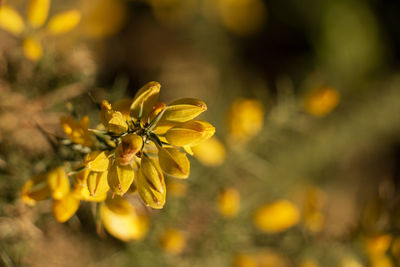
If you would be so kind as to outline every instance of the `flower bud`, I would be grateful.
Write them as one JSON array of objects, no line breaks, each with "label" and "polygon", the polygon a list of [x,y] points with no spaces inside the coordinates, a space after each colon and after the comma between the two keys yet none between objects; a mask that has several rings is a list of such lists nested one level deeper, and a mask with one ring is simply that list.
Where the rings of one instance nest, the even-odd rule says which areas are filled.
[{"label": "flower bud", "polygon": [[128,165],[132,160],[138,151],[142,148],[143,144],[143,138],[135,134],[128,134],[122,138],[122,141],[118,146],[115,153],[116,159],[119,164],[123,166]]},{"label": "flower bud", "polygon": [[187,121],[189,122],[182,123],[175,126],[168,130],[165,136],[169,144],[176,146],[193,146],[197,145],[203,141],[207,140],[209,138],[214,135],[215,129],[212,125],[207,122],[203,121]]},{"label": "flower bud", "polygon": [[69,193],[70,189],[70,185],[69,180],[64,169],[65,168],[59,167],[47,173],[47,181],[53,198],[56,199],[60,199],[64,197],[65,195]]},{"label": "flower bud", "polygon": [[52,208],[53,214],[57,221],[60,222],[64,222],[68,220],[75,214],[79,207],[80,202],[78,198],[76,197],[74,193],[71,192],[60,199],[54,199],[53,202]]},{"label": "flower bud", "polygon": [[207,110],[207,106],[203,101],[191,98],[184,98],[175,101],[168,105],[163,115],[162,119],[163,121],[180,122],[186,122],[193,119],[202,113]]},{"label": "flower bud", "polygon": [[158,99],[161,86],[158,82],[150,82],[146,84],[136,93],[136,94],[132,103],[130,107],[130,116],[136,119],[140,117],[138,116],[144,117],[148,115],[152,110],[154,105],[156,104]]},{"label": "flower bud", "polygon": [[107,178],[108,174],[108,171],[98,172],[91,171],[88,175],[87,180],[87,186],[91,196],[96,197],[101,196],[107,193],[110,187],[109,186]]},{"label": "flower bud", "polygon": [[108,183],[112,191],[121,196],[129,189],[133,181],[134,177],[134,172],[131,166],[130,165],[122,166],[120,165],[115,161],[113,165],[111,166],[109,170],[107,180],[108,178]]},{"label": "flower bud", "polygon": [[188,178],[190,171],[190,163],[185,153],[175,148],[172,147],[160,148],[158,155],[160,166],[163,171],[167,174],[173,176],[177,178]]},{"label": "flower bud", "polygon": [[216,166],[220,165],[224,162],[226,154],[226,150],[224,145],[222,143],[217,137],[214,136],[210,138],[191,148],[193,152],[195,157],[203,164],[207,166]]},{"label": "flower bud", "polygon": [[90,170],[96,172],[103,172],[107,170],[109,165],[109,153],[105,151],[93,151],[86,155],[84,159],[85,166]]},{"label": "flower bud", "polygon": [[165,203],[166,191],[164,178],[161,170],[157,162],[150,158],[144,157],[141,162],[141,165],[138,173],[137,184],[138,192],[145,204],[153,208],[157,209],[161,209]]},{"label": "flower bud", "polygon": [[126,200],[118,196],[112,198],[107,198],[104,204],[101,208],[100,213],[101,219],[106,230],[113,236],[125,242],[131,240],[137,240],[141,238],[147,233],[148,227],[148,220],[146,216],[138,213],[134,207]]}]

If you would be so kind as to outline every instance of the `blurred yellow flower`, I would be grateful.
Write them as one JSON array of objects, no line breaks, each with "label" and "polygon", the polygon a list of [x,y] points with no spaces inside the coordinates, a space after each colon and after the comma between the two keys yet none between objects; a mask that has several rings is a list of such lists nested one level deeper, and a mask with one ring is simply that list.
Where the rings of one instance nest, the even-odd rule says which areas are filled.
[{"label": "blurred yellow flower", "polygon": [[59,199],[53,199],[52,211],[54,216],[58,222],[64,222],[68,220],[75,214],[79,207],[80,200],[77,197],[74,192],[71,192]]},{"label": "blurred yellow flower", "polygon": [[278,253],[268,250],[267,251],[263,251],[258,254],[258,266],[263,267],[289,267],[289,264],[287,259],[282,255]]},{"label": "blurred yellow flower", "polygon": [[30,0],[28,6],[27,19],[28,23],[26,27],[22,18],[18,12],[10,6],[4,5],[0,5],[0,28],[1,28],[20,38],[22,43],[22,47],[25,57],[32,61],[37,61],[42,57],[43,51],[42,53],[41,39],[47,34],[57,35],[65,33],[75,28],[80,21],[81,17],[80,12],[74,9],[69,11],[58,14],[49,19],[46,29],[42,32],[41,29],[48,18],[48,14],[50,7],[50,0]]},{"label": "blurred yellow flower", "polygon": [[144,237],[148,230],[148,220],[146,216],[142,214],[138,214],[135,208],[126,200],[118,196],[112,198],[107,198],[103,205],[101,206],[100,213],[101,219],[106,230],[109,233],[116,238],[126,242],[127,241],[140,239]]},{"label": "blurred yellow flower", "polygon": [[21,195],[23,202],[27,204],[32,206],[36,204],[37,201],[43,200],[49,197],[51,193],[51,191],[47,181],[47,175],[45,174],[40,174],[33,177],[25,183],[21,191]]},{"label": "blurred yellow flower", "polygon": [[314,116],[320,117],[324,116],[328,114],[338,105],[340,100],[340,96],[339,92],[335,89],[327,86],[323,86],[309,92],[305,97],[304,102],[304,107],[306,111],[310,114]]},{"label": "blurred yellow flower", "polygon": [[218,210],[221,215],[226,218],[231,218],[236,216],[239,210],[240,206],[240,195],[239,191],[234,188],[225,188],[219,195],[217,201],[218,206]]},{"label": "blurred yellow flower", "polygon": [[89,128],[89,117],[85,116],[78,122],[74,121],[74,119],[70,117],[64,116],[60,117],[60,122],[63,130],[68,137],[73,143],[80,144],[89,147],[93,146],[93,142],[92,137],[88,130]]},{"label": "blurred yellow flower", "polygon": [[184,235],[181,231],[174,229],[167,229],[161,237],[160,242],[162,247],[167,253],[175,255],[179,254],[185,249],[186,245],[186,239]]},{"label": "blurred yellow flower", "polygon": [[225,147],[219,139],[215,136],[212,137],[202,142],[198,145],[191,148],[195,157],[203,164],[207,166],[216,166],[220,165],[224,162],[226,154],[226,150]]},{"label": "blurred yellow flower", "polygon": [[219,10],[220,15],[223,25],[230,31],[235,34],[240,35],[249,35],[255,33],[261,29],[266,20],[266,15],[267,15],[265,3],[261,0],[218,0],[217,3]]},{"label": "blurred yellow flower", "polygon": [[382,234],[367,238],[365,241],[365,249],[367,254],[371,257],[385,254],[388,250],[390,246],[392,240],[392,236],[389,234]]},{"label": "blurred yellow flower", "polygon": [[241,98],[234,101],[231,106],[228,115],[228,123],[229,131],[230,135],[234,141],[243,143],[248,141],[255,136],[260,132],[263,126],[264,120],[264,111],[262,103],[260,101],[252,99],[243,99]]},{"label": "blurred yellow flower", "polygon": [[298,208],[294,204],[287,200],[279,200],[272,203],[264,205],[257,209],[253,217],[253,221],[256,227],[262,231],[266,233],[276,233],[284,231],[298,223],[300,215]]}]

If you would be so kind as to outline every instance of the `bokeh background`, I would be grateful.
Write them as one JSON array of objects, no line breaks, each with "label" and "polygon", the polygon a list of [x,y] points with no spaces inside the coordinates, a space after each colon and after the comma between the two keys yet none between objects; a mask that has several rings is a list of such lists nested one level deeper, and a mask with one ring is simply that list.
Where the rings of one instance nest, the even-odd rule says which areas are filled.
[{"label": "bokeh background", "polygon": [[[340,266],[347,267],[370,266],[400,266],[400,78],[399,73],[400,47],[400,5],[399,1],[355,0],[316,1],[308,0],[267,1],[257,0],[98,0],[51,1],[49,17],[71,9],[76,12],[54,26],[29,27],[26,22],[21,26],[16,15],[26,21],[29,0],[1,0],[0,14],[0,266],[265,266]],[[176,98],[192,97],[204,100],[209,108],[202,116],[216,126],[216,137],[196,150],[191,160],[191,174],[188,180],[167,179],[167,203],[161,211],[146,209],[133,195],[131,201],[148,216],[149,226],[141,239],[124,242],[96,228],[90,203],[81,206],[76,216],[61,225],[52,217],[50,203],[45,201],[34,207],[25,206],[20,197],[21,186],[32,176],[43,171],[59,159],[48,140],[51,135],[64,136],[58,120],[61,115],[89,116],[93,127],[100,122],[95,102],[106,98],[112,103],[125,97],[132,97],[143,84],[153,80],[161,82],[161,99],[167,103]],[[20,14],[5,13],[10,6]]]}]

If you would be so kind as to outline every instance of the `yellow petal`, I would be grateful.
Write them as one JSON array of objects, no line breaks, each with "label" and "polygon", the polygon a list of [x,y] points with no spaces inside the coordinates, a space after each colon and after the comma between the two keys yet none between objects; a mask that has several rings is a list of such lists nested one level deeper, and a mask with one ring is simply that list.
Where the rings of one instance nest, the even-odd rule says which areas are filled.
[{"label": "yellow petal", "polygon": [[27,17],[28,21],[32,28],[36,29],[42,26],[46,20],[47,18],[50,6],[50,0],[31,0],[29,1],[28,12]]},{"label": "yellow petal", "polygon": [[21,191],[21,196],[23,201],[27,204],[32,206],[36,204],[37,201],[39,201],[43,200],[47,198],[51,195],[51,191],[49,186],[47,182],[47,178],[46,174],[41,174],[33,177],[25,183]]},{"label": "yellow petal", "polygon": [[105,151],[93,151],[86,155],[84,161],[86,168],[87,168],[92,171],[97,172],[103,172],[107,170],[109,166],[109,153]]},{"label": "yellow petal", "polygon": [[51,18],[47,26],[47,29],[50,34],[56,35],[65,33],[71,30],[77,26],[80,21],[81,17],[81,15],[79,11],[74,9],[74,10],[67,11],[62,13],[58,14]]},{"label": "yellow petal", "polygon": [[151,187],[155,190],[161,193],[165,193],[165,189],[164,178],[162,172],[157,162],[154,160],[147,157],[143,157],[141,161],[140,167],[140,171],[143,175]]},{"label": "yellow petal", "polygon": [[174,122],[185,122],[193,119],[199,115],[203,112],[207,110],[207,106],[203,101],[191,98],[184,98],[175,101],[168,105],[163,115],[161,120],[164,120]]},{"label": "yellow petal", "polygon": [[6,5],[1,5],[0,8],[0,28],[1,28],[15,35],[19,35],[24,29],[25,28],[23,20],[18,12],[14,9],[13,8]]},{"label": "yellow petal", "polygon": [[88,116],[84,116],[79,122],[76,122],[73,118],[66,116],[62,116],[60,119],[60,123],[65,133],[68,137],[73,143],[80,144],[89,147],[93,146],[93,142],[91,134],[88,130],[89,126],[89,120]]},{"label": "yellow petal", "polygon": [[369,256],[373,256],[382,255],[389,249],[392,239],[392,236],[389,234],[381,234],[368,238],[365,242],[365,249]]},{"label": "yellow petal", "polygon": [[[155,209],[160,209],[164,206],[165,202],[166,195],[165,182],[163,177],[161,171],[157,170],[149,170],[149,168],[154,168],[154,166],[150,166],[154,163],[149,163],[145,164],[145,168],[142,167],[144,163],[138,171],[137,184],[137,189],[140,196],[143,201],[146,205],[151,207]],[[142,171],[145,170],[146,176]],[[158,182],[157,179],[161,179]]]},{"label": "yellow petal", "polygon": [[100,119],[102,123],[106,128],[108,123],[108,122],[112,117],[112,110],[113,110],[111,105],[107,100],[103,100],[101,104]]},{"label": "yellow petal", "polygon": [[113,107],[115,111],[120,111],[126,121],[127,120],[130,118],[130,107],[133,100],[132,98],[125,98],[123,99],[122,99],[113,104]]},{"label": "yellow petal", "polygon": [[120,165],[115,161],[113,165],[111,167],[108,173],[108,183],[112,191],[121,196],[127,192],[131,185],[134,179],[134,172],[131,166],[130,165],[122,166]]},{"label": "yellow petal", "polygon": [[230,218],[234,217],[238,213],[240,205],[240,195],[238,191],[234,188],[228,188],[224,190],[223,190],[218,197],[217,204],[218,202],[218,209],[221,215],[225,217],[226,218]]},{"label": "yellow petal", "polygon": [[152,132],[157,135],[164,135],[168,130],[174,126],[175,126],[175,123],[171,122],[163,121],[159,121],[156,126]]},{"label": "yellow petal", "polygon": [[203,121],[189,121],[175,126],[168,130],[165,136],[167,140],[171,145],[178,146],[194,146],[209,138],[215,133],[215,129],[212,125],[207,122]]},{"label": "yellow petal", "polygon": [[22,44],[25,57],[32,61],[36,61],[40,59],[42,56],[42,47],[40,43],[36,40],[32,38],[27,38],[23,40],[23,44]]},{"label": "yellow petal", "polygon": [[177,178],[188,178],[190,171],[190,163],[185,153],[175,148],[169,147],[160,149],[158,154],[160,166],[164,173],[173,176]]},{"label": "yellow petal", "polygon": [[106,127],[108,131],[117,135],[127,132],[128,128],[128,126],[123,116],[120,112],[114,111],[111,116],[112,116],[110,120],[108,122],[106,126]]},{"label": "yellow petal", "polygon": [[260,207],[255,213],[253,219],[254,224],[262,231],[268,233],[275,233],[284,231],[298,223],[299,219],[299,212],[296,206],[287,200],[280,200]]},{"label": "yellow petal", "polygon": [[130,205],[128,201],[120,197],[117,196],[112,199],[108,198],[102,206],[100,211],[101,219],[106,230],[113,236],[123,241],[137,240],[143,237],[147,233],[148,227],[148,222],[147,217],[143,215],[139,215],[134,207]]},{"label": "yellow petal", "polygon": [[78,198],[76,198],[74,194],[72,193],[65,195],[63,198],[59,199],[54,199],[53,202],[52,208],[53,214],[57,221],[60,222],[64,222],[68,220],[75,214],[79,207],[80,202]]},{"label": "yellow petal", "polygon": [[102,202],[106,199],[107,195],[107,193],[105,193],[101,195],[100,194],[93,196],[90,193],[88,188],[86,184],[78,184],[80,185],[75,185],[75,187],[73,191],[76,197],[81,200],[83,201],[94,202]]},{"label": "yellow petal", "polygon": [[224,162],[226,154],[226,150],[225,147],[217,137],[214,136],[202,142],[199,145],[192,147],[193,152],[195,157],[203,164],[207,166],[216,166],[220,165]]},{"label": "yellow petal", "polygon": [[142,117],[144,117],[152,111],[153,107],[157,102],[158,99],[161,86],[158,82],[153,81],[146,84],[137,92],[132,103],[130,107],[130,116],[136,119],[139,117],[140,111],[141,109],[142,111]]},{"label": "yellow petal", "polygon": [[174,229],[168,229],[161,237],[161,243],[162,247],[166,252],[171,254],[176,255],[182,252],[186,246],[186,239],[182,232],[178,230]]},{"label": "yellow petal", "polygon": [[87,180],[87,186],[91,196],[96,197],[101,196],[107,193],[110,187],[109,186],[107,178],[108,174],[108,172],[107,171],[101,172],[95,172],[93,171],[89,173]]},{"label": "yellow petal", "polygon": [[47,173],[47,181],[49,185],[52,195],[53,199],[60,199],[62,198],[69,193],[70,189],[70,183],[65,171],[63,167],[59,167]]}]

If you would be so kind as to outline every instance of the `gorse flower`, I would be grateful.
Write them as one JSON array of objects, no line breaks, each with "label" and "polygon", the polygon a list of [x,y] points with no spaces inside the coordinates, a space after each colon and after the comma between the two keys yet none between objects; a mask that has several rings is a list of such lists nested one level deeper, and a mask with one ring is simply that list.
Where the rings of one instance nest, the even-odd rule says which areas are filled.
[{"label": "gorse flower", "polygon": [[[75,9],[72,9],[55,15],[47,21],[51,0],[30,0],[27,12],[27,21],[26,25],[21,15],[12,7],[7,5],[0,5],[0,28],[9,32],[21,40],[23,50],[25,57],[33,61],[37,61],[41,58],[43,53],[41,41],[45,36],[54,36],[63,34],[75,28],[80,21],[81,15],[79,11]],[[44,24],[48,21],[45,27]]]},{"label": "gorse flower", "polygon": [[[144,220],[139,218],[134,208],[122,197],[127,193],[137,192],[145,205],[159,210],[164,206],[166,198],[166,186],[164,178],[164,174],[180,179],[188,178],[190,171],[190,163],[185,152],[192,153],[190,149],[214,135],[215,129],[209,122],[194,119],[207,109],[205,103],[197,99],[186,98],[175,101],[168,105],[158,100],[161,85],[156,82],[149,82],[140,89],[131,102],[128,110],[125,100],[115,107],[105,100],[101,102],[100,119],[104,130],[89,129],[89,120],[86,116],[78,122],[69,117],[61,117],[61,125],[73,148],[78,145],[83,156],[82,161],[76,168],[67,174],[63,167],[56,168],[48,173],[36,176],[27,182],[22,190],[22,199],[32,206],[37,201],[53,197],[53,213],[58,221],[63,222],[69,219],[78,209],[80,201],[105,202],[100,211],[103,223],[107,231],[114,236],[124,241],[140,238],[145,230]],[[72,178],[71,182],[68,176]]]}]

